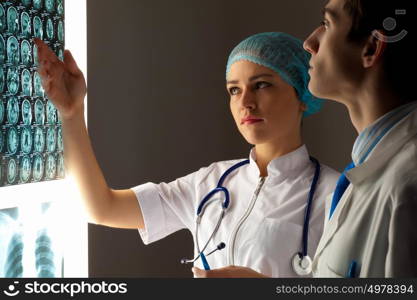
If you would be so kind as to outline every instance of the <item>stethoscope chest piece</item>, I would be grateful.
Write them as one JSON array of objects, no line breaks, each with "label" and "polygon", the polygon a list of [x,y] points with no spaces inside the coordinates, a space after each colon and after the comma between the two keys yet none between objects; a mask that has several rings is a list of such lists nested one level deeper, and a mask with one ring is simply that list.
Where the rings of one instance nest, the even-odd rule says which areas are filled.
[{"label": "stethoscope chest piece", "polygon": [[303,257],[300,253],[296,253],[293,258],[292,261],[292,265],[294,270],[298,275],[303,276],[309,275],[312,271],[312,262],[311,258],[307,255]]}]

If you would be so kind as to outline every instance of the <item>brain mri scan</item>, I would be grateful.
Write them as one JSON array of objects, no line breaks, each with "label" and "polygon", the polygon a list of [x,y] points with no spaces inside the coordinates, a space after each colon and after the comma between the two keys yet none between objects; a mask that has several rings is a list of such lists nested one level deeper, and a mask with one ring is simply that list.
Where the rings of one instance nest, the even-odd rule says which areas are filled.
[{"label": "brain mri scan", "polygon": [[65,176],[62,134],[59,115],[51,100],[47,96],[43,88],[41,78],[38,72],[38,60],[37,49],[33,42],[34,37],[40,38],[51,47],[60,59],[63,59],[65,35],[64,8],[64,0],[9,0],[0,2],[0,187],[35,182],[59,179]]}]

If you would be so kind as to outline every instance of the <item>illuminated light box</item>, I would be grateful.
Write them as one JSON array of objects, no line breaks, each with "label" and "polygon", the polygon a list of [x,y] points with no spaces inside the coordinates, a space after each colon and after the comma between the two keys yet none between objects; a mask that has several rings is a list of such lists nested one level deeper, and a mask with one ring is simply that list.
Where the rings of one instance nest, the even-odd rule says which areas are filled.
[{"label": "illuminated light box", "polygon": [[60,118],[54,105],[46,96],[41,84],[41,79],[37,71],[38,61],[36,47],[33,42],[33,37],[40,38],[53,49],[59,58],[63,60],[64,42],[64,0],[9,0],[0,2],[0,186],[8,186],[33,182],[48,181],[65,177],[63,153],[63,144]]},{"label": "illuminated light box", "polygon": [[60,207],[54,203],[43,203],[26,207],[6,209],[0,211],[0,278],[40,277],[45,278],[63,277],[63,259],[62,233],[65,232],[58,219],[62,212],[57,210]]}]

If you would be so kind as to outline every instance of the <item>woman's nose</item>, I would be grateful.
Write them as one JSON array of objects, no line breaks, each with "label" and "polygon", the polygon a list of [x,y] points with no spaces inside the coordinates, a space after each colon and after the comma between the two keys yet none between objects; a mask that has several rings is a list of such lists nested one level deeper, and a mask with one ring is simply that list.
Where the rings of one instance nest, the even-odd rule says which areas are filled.
[{"label": "woman's nose", "polygon": [[246,109],[250,109],[252,110],[256,108],[256,102],[255,95],[248,89],[247,89],[242,93],[241,98],[241,104],[242,108]]}]

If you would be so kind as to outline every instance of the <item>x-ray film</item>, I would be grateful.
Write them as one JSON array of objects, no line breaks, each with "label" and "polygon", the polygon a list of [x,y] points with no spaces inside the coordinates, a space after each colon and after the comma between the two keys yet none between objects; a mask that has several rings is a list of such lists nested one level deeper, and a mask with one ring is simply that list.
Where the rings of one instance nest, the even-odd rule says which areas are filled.
[{"label": "x-ray film", "polygon": [[[64,260],[63,253],[63,226],[57,222],[56,215],[62,213],[62,208],[53,203],[43,203],[32,205],[28,207],[13,208],[0,210],[0,278],[7,277],[5,278],[39,277],[44,278],[63,277]],[[24,156],[21,161],[24,171],[20,173],[21,181],[29,180],[31,165],[29,157]]]},{"label": "x-ray film", "polygon": [[47,97],[41,83],[41,78],[37,70],[38,66],[38,60],[37,49],[33,41],[34,37],[40,38],[53,49],[59,58],[63,60],[64,42],[64,0],[0,0],[0,187],[63,178],[65,174],[63,158],[63,146],[61,125],[58,113],[52,102]]}]

